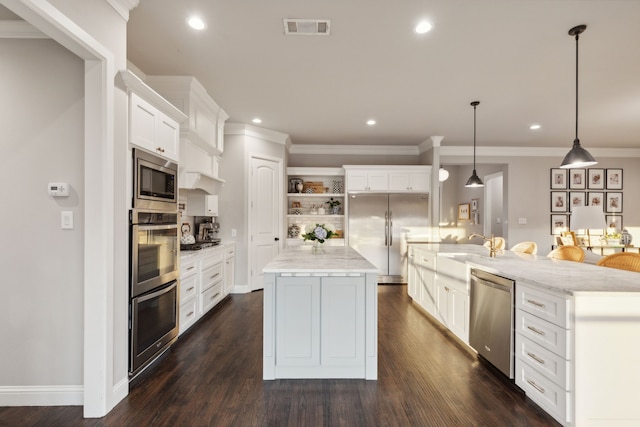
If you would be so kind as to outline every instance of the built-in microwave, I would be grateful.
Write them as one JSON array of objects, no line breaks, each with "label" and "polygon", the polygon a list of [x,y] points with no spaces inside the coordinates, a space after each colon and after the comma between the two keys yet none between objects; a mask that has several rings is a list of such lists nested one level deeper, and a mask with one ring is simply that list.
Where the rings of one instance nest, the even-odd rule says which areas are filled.
[{"label": "built-in microwave", "polygon": [[176,164],[139,149],[133,149],[133,163],[134,167],[133,176],[134,190],[133,199],[133,208],[138,209],[159,210],[167,212],[172,212],[177,211],[178,183],[178,169]]}]

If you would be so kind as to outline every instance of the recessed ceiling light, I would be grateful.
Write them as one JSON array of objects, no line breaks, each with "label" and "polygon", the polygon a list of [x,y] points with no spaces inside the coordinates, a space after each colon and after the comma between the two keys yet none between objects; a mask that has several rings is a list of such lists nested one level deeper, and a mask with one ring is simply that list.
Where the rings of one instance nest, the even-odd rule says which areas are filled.
[{"label": "recessed ceiling light", "polygon": [[188,18],[187,22],[190,27],[196,30],[202,30],[206,28],[206,24],[204,22],[200,17],[196,16],[192,16]]},{"label": "recessed ceiling light", "polygon": [[256,118],[252,119],[252,121],[253,123],[258,124],[262,123],[262,120],[259,118]]},{"label": "recessed ceiling light", "polygon": [[423,34],[428,32],[432,29],[432,25],[428,22],[424,21],[421,21],[415,28],[415,32],[419,34]]},{"label": "recessed ceiling light", "polygon": [[366,124],[370,126],[372,126],[376,124],[376,120],[372,119],[368,119],[370,120],[367,120]]},{"label": "recessed ceiling light", "polygon": [[541,125],[537,124],[533,124],[528,128],[531,130],[537,130],[541,128]]}]

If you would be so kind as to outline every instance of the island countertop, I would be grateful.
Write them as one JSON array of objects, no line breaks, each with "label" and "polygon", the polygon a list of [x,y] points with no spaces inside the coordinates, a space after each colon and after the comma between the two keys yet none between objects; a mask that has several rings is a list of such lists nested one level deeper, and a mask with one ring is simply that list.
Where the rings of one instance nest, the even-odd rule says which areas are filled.
[{"label": "island countertop", "polygon": [[266,265],[263,269],[264,273],[311,273],[315,274],[344,273],[377,273],[376,267],[359,254],[357,251],[347,246],[329,246],[325,248],[325,253],[314,254],[311,246],[301,246],[283,251]]},{"label": "island countertop", "polygon": [[525,282],[571,295],[588,292],[609,292],[614,293],[627,292],[640,293],[640,274],[632,272],[582,263],[549,259],[545,256],[516,253],[507,250],[501,252],[494,258],[488,257],[488,249],[480,245],[464,244],[416,244],[415,247],[436,253],[440,256],[445,256],[457,259],[474,267],[518,281]]}]

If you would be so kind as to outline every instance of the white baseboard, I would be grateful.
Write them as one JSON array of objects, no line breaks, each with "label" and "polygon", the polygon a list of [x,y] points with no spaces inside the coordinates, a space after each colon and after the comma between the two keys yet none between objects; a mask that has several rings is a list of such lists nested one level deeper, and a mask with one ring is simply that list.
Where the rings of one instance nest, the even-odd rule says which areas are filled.
[{"label": "white baseboard", "polygon": [[112,392],[111,399],[111,404],[109,408],[109,412],[112,409],[129,394],[129,380],[127,376],[114,385]]},{"label": "white baseboard", "polygon": [[0,406],[82,406],[84,398],[83,385],[76,385],[74,386],[0,386]]},{"label": "white baseboard", "polygon": [[234,285],[233,289],[229,292],[232,294],[241,294],[250,293],[251,291],[251,289],[249,285],[248,284],[246,285]]}]

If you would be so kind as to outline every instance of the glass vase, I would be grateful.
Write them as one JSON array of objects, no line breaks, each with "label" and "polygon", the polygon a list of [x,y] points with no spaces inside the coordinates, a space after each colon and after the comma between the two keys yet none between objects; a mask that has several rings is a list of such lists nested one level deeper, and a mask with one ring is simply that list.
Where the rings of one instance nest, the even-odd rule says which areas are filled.
[{"label": "glass vase", "polygon": [[319,242],[318,240],[314,240],[313,243],[312,249],[312,253],[317,255],[318,254],[324,254],[325,252],[325,246],[324,242]]}]

